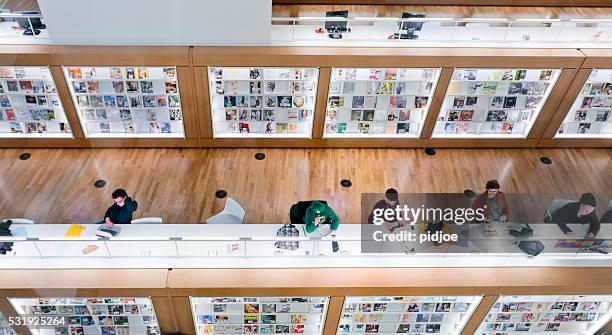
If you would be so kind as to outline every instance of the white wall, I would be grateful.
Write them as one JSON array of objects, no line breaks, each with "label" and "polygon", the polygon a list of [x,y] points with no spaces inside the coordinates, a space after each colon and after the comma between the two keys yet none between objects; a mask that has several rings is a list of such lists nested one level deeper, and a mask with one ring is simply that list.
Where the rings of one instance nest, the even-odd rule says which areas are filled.
[{"label": "white wall", "polygon": [[37,0],[53,42],[67,44],[186,44],[190,45],[221,44],[267,44],[270,40],[271,22],[271,0]]}]

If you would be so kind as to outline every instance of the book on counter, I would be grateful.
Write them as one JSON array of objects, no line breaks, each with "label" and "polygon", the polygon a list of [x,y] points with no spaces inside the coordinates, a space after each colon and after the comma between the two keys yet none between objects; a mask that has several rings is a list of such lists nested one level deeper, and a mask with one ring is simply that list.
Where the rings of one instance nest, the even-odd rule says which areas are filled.
[{"label": "book on counter", "polygon": [[95,234],[97,236],[106,238],[115,237],[121,232],[121,227],[115,225],[112,227],[108,227],[104,224],[102,224],[98,229]]}]

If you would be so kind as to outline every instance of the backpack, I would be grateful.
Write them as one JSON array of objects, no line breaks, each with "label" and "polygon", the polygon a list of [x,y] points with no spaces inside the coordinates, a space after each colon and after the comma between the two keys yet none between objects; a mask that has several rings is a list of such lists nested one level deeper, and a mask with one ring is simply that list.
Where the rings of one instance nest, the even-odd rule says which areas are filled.
[{"label": "backpack", "polygon": [[518,245],[519,249],[531,256],[536,256],[540,254],[545,248],[545,246],[539,241],[522,241],[518,243]]},{"label": "backpack", "polygon": [[[284,224],[277,232],[277,236],[282,237],[299,237],[299,231],[294,224]],[[279,249],[291,250],[295,250],[299,249],[299,241],[277,241],[274,246]]]}]

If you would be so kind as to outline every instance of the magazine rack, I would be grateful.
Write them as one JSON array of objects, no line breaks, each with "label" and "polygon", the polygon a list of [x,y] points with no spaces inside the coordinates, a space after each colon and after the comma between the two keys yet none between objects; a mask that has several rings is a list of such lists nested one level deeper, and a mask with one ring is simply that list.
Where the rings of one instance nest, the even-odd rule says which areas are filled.
[{"label": "magazine rack", "polygon": [[478,334],[491,334],[499,332],[521,332],[526,334],[543,332],[555,334],[566,334],[570,333],[583,334],[592,334],[603,326],[607,322],[612,305],[612,296],[545,295],[539,296],[516,296],[500,295],[478,328]]},{"label": "magazine rack", "polygon": [[190,297],[190,301],[197,335],[225,333],[268,334],[294,334],[321,335],[324,327],[325,316],[328,305],[329,297],[318,297],[302,296],[300,297]]},{"label": "magazine rack", "polygon": [[5,66],[0,68],[0,137],[19,138],[72,138],[70,127],[57,91],[56,85],[48,67],[21,66],[9,67]]}]

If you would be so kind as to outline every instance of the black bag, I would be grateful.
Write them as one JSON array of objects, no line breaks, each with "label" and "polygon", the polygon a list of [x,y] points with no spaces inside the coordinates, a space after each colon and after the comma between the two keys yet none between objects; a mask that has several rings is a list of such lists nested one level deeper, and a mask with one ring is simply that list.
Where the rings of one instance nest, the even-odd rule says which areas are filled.
[{"label": "black bag", "polygon": [[545,248],[545,246],[539,241],[522,241],[518,243],[519,250],[520,249],[521,250],[525,253],[531,256],[536,256],[540,254]]},{"label": "black bag", "polygon": [[[10,229],[12,222],[11,220],[7,220],[3,222],[0,222],[0,236],[12,236]],[[6,253],[12,251],[13,243],[14,242],[0,242],[0,254],[2,255],[6,255]]]}]

